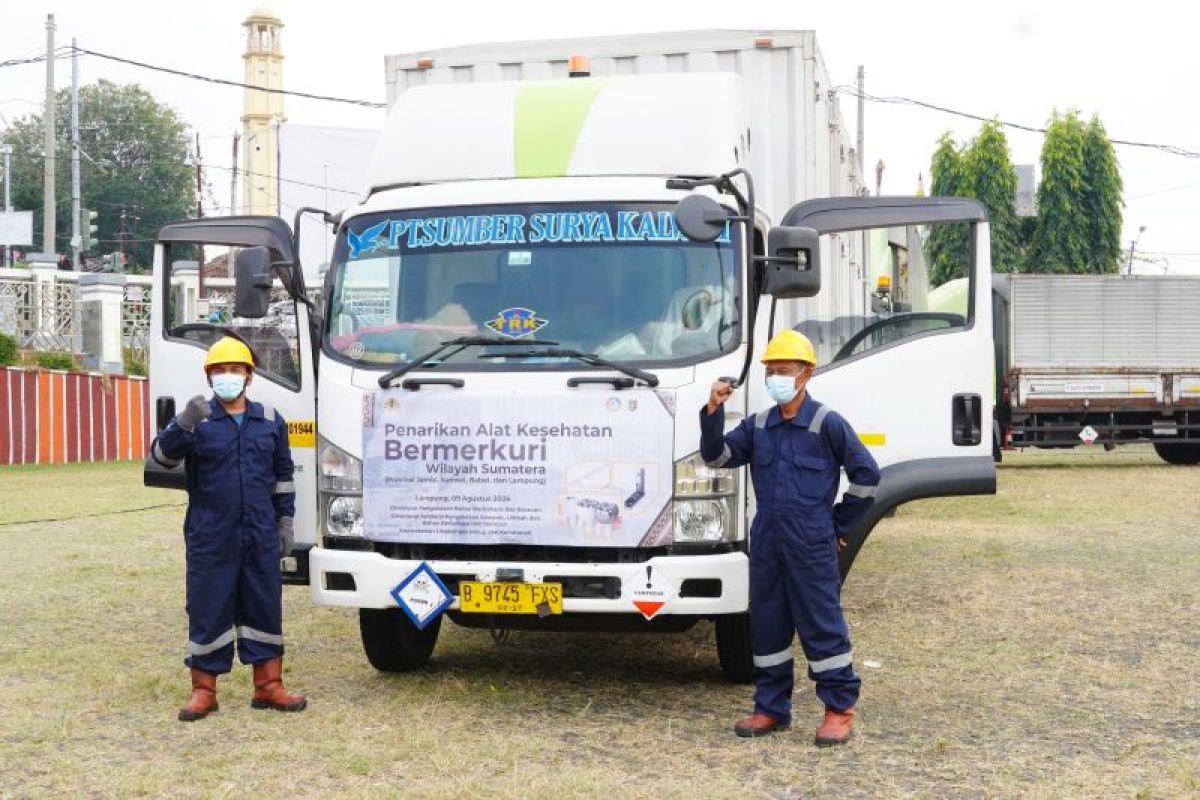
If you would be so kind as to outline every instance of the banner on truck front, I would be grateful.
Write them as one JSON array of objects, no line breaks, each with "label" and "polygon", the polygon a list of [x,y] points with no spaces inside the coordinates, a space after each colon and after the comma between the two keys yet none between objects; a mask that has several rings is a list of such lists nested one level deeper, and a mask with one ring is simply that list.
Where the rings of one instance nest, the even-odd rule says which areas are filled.
[{"label": "banner on truck front", "polygon": [[674,396],[649,389],[602,391],[576,389],[535,393],[384,390],[366,398],[363,409],[364,535],[373,540],[414,543],[502,544],[634,547],[669,544],[672,521]]}]

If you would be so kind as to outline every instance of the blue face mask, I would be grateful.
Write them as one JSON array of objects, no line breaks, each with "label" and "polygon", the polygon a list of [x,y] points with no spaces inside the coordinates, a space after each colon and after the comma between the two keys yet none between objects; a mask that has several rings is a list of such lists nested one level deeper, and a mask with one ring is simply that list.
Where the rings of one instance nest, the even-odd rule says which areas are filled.
[{"label": "blue face mask", "polygon": [[246,379],[243,375],[232,373],[225,373],[213,376],[211,381],[214,392],[221,401],[231,402],[244,392]]},{"label": "blue face mask", "polygon": [[786,404],[795,398],[799,391],[795,384],[796,376],[784,375],[772,375],[766,377],[766,384],[767,392],[776,403],[782,405]]}]

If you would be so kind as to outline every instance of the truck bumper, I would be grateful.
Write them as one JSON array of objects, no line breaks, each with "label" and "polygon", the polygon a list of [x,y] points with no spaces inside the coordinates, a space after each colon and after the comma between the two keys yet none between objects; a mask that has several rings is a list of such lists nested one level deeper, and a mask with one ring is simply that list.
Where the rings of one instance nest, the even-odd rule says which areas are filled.
[{"label": "truck bumper", "polygon": [[[498,570],[521,569],[527,582],[542,582],[547,575],[557,579],[574,577],[615,580],[619,588],[613,597],[572,597],[569,589],[564,592],[563,614],[616,613],[640,614],[633,602],[633,591],[646,584],[647,566],[658,571],[679,589],[697,585],[694,581],[705,581],[704,596],[675,596],[660,610],[659,614],[707,616],[745,612],[748,608],[748,559],[745,554],[736,552],[710,555],[659,556],[640,563],[542,563],[433,560],[427,562],[439,576],[454,576],[455,580],[494,581]],[[309,554],[312,599],[316,604],[365,608],[388,608],[398,605],[389,592],[423,562],[388,558],[378,553],[314,547]],[[353,579],[352,588],[327,588],[331,586],[350,586],[347,575]],[[459,605],[456,597],[449,610],[457,610]]]}]

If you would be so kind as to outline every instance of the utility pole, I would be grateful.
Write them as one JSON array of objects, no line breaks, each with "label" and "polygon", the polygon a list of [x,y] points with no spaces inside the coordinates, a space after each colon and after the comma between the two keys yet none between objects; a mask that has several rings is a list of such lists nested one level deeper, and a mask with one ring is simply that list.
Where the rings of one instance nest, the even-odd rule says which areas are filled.
[{"label": "utility pole", "polygon": [[856,143],[858,158],[858,173],[865,177],[864,159],[865,127],[864,117],[865,113],[865,74],[863,65],[859,65],[857,72],[857,122]]},{"label": "utility pole", "polygon": [[230,202],[229,215],[234,217],[237,213],[237,187],[238,159],[240,144],[240,133],[235,131],[233,136],[232,153],[232,167],[230,175],[231,184],[230,189]]},{"label": "utility pole", "polygon": [[55,23],[53,14],[48,14],[46,25],[47,34],[44,130],[44,187],[43,252],[50,254],[56,253],[56,215],[55,168],[56,158],[54,65],[55,61]]},{"label": "utility pole", "polygon": [[202,194],[203,190],[202,167],[201,144],[198,130],[195,135],[196,153],[196,190],[197,194],[196,203],[196,212],[197,218],[203,218]]},{"label": "utility pole", "polygon": [[272,124],[274,133],[273,140],[275,151],[276,160],[275,167],[276,189],[275,202],[273,212],[276,216],[282,216],[282,209],[281,200],[282,196],[281,189],[280,166],[281,168],[280,128],[281,122],[277,116]]},{"label": "utility pole", "polygon": [[79,118],[78,87],[79,82],[78,65],[78,52],[76,46],[76,39],[72,39],[71,128],[72,155],[71,160],[72,200],[72,235],[71,240],[72,266],[75,271],[81,270],[82,231],[81,210],[80,164]]},{"label": "utility pole", "polygon": [[[196,153],[196,215],[198,219],[203,217],[203,190],[202,161],[200,135],[198,130],[195,135]],[[198,261],[199,265],[198,274],[197,297],[204,297],[204,282],[203,269],[205,260],[203,244],[198,244]]]},{"label": "utility pole", "polygon": [[1139,227],[1137,234],[1131,241],[1127,267],[1127,275],[1132,275],[1132,271],[1136,245],[1142,233],[1147,229],[1145,225]]},{"label": "utility pole", "polygon": [[118,243],[118,251],[120,255],[119,260],[120,264],[114,266],[118,266],[124,263],[124,242],[126,219],[126,209],[122,206],[119,218]]},{"label": "utility pole", "polygon": [[[10,179],[12,146],[8,144],[0,144],[0,155],[3,155],[4,163],[4,205],[3,207],[6,212],[11,212]],[[11,267],[11,248],[6,245],[3,248],[3,256],[0,260],[0,266]]]}]

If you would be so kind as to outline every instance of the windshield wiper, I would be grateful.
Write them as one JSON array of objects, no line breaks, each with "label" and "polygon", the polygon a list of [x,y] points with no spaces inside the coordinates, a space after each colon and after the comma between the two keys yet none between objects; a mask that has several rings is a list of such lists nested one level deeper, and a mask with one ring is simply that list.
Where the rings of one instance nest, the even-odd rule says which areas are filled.
[{"label": "windshield wiper", "polygon": [[380,377],[378,382],[381,388],[388,388],[391,382],[412,370],[425,365],[436,357],[453,348],[445,358],[435,362],[432,366],[442,363],[468,347],[475,346],[525,346],[530,345],[551,346],[558,345],[556,341],[529,339],[520,340],[478,336],[465,336],[441,342],[436,348],[414,359],[405,365],[391,370]]},{"label": "windshield wiper", "polygon": [[[610,361],[595,354],[586,353],[571,349],[549,347],[543,350],[532,350],[513,353],[483,353],[479,355],[479,359],[502,358],[569,358],[578,360],[593,366],[608,368],[616,370],[630,377],[643,382],[652,388],[659,385],[659,378],[653,374],[634,367]],[[525,341],[526,344],[540,344],[533,342]],[[507,343],[522,343],[513,340]]]}]

